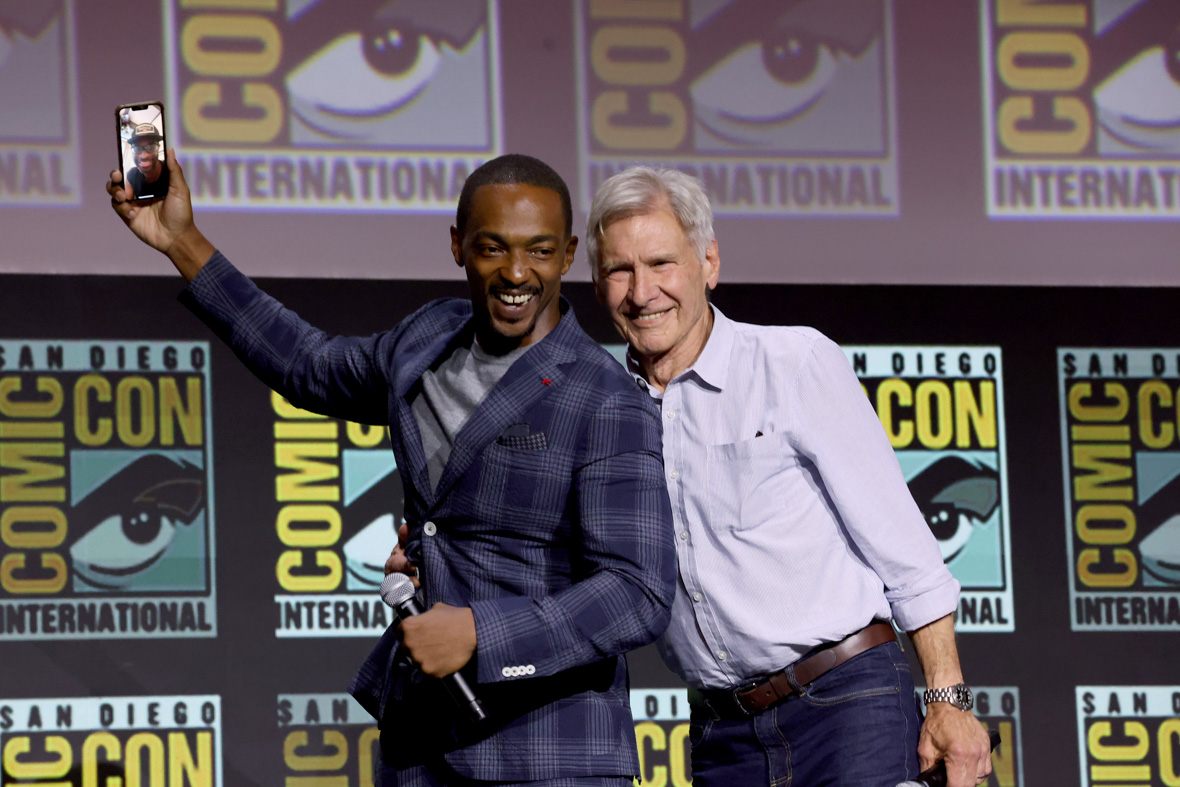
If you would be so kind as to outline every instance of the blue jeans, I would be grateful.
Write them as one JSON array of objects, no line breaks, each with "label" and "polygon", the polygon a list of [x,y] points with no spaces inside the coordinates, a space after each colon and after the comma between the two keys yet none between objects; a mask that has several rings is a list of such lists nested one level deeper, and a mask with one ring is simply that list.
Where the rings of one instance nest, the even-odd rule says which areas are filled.
[{"label": "blue jeans", "polygon": [[804,687],[805,694],[791,697],[761,714],[744,720],[719,719],[706,707],[693,706],[690,729],[693,787],[818,787],[823,784],[844,787],[892,787],[919,774],[916,751],[920,721],[908,664],[896,641],[864,652]]}]

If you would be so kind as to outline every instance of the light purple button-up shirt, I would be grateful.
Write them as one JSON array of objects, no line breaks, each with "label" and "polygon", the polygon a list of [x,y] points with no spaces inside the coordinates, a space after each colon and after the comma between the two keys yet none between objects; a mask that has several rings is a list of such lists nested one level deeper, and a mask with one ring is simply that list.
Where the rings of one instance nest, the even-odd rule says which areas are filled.
[{"label": "light purple button-up shirt", "polygon": [[670,382],[662,398],[664,468],[675,521],[680,581],[669,627],[658,645],[666,663],[692,687],[720,689],[782,668],[818,644],[840,640],[877,618],[893,618],[903,630],[913,630],[954,611],[960,586],[944,565],[938,546],[913,500],[886,435],[845,356],[836,344],[812,328],[758,326],[730,321],[714,307],[714,326],[697,362]]}]

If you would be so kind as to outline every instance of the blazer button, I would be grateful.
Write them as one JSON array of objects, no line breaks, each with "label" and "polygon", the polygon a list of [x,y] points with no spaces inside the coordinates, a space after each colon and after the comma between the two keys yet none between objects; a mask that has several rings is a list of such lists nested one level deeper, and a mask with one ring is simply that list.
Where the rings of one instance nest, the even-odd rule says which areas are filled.
[{"label": "blazer button", "polygon": [[431,521],[427,521],[423,527],[423,532],[428,536],[433,536],[437,533],[437,528],[435,524]]}]

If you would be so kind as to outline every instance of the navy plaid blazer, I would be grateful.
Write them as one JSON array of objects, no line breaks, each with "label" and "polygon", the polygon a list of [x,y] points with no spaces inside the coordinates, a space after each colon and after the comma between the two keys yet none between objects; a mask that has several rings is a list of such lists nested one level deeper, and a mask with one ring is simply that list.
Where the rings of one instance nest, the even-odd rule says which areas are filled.
[{"label": "navy plaid blazer", "polygon": [[389,331],[364,338],[328,337],[260,291],[218,252],[193,281],[181,299],[220,336],[261,380],[302,409],[363,423],[388,425],[404,489],[409,553],[420,569],[422,606],[440,602],[473,609],[477,633],[477,654],[463,671],[489,712],[488,724],[468,727],[437,681],[424,677],[407,661],[392,625],[357,674],[349,690],[379,720],[384,763],[396,769],[443,758],[458,774],[488,781],[523,781],[583,775],[635,775],[639,772],[623,652],[654,641],[667,625],[676,575],[672,518],[663,476],[660,429],[657,408],[618,363],[582,331],[566,301],[557,327],[516,361],[461,429],[436,490],[430,487],[418,427],[407,401],[420,377],[454,341],[465,341],[472,330],[470,301],[451,299],[430,302]]}]

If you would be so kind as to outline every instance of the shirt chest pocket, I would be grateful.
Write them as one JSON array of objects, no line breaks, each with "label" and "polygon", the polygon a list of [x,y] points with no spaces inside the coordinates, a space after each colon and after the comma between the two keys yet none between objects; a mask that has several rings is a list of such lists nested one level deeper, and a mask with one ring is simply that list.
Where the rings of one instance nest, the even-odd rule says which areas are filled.
[{"label": "shirt chest pocket", "polygon": [[748,530],[781,516],[786,504],[782,474],[789,465],[797,463],[793,451],[780,435],[771,433],[741,442],[707,447],[706,466],[709,524],[715,530]]}]

